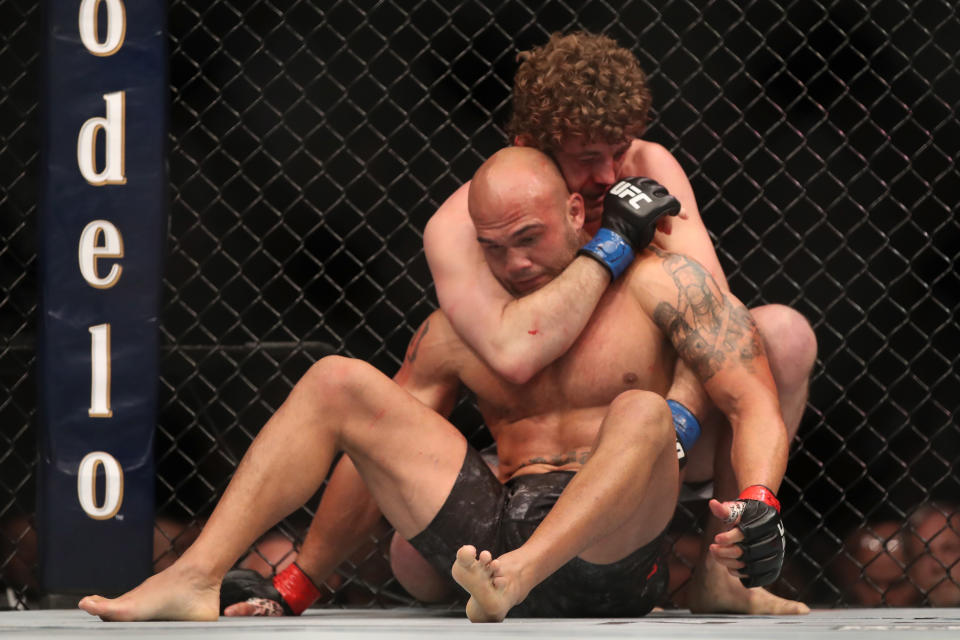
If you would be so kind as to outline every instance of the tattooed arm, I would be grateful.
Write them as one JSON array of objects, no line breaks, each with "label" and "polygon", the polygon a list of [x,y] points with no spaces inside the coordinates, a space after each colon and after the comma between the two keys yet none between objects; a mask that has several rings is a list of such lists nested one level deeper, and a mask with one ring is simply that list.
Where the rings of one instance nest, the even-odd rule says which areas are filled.
[{"label": "tattooed arm", "polygon": [[731,460],[740,490],[752,485],[762,484],[777,492],[786,467],[788,444],[775,386],[757,328],[749,312],[739,300],[722,288],[700,264],[688,257],[652,249],[653,255],[639,263],[629,279],[631,288],[640,303],[675,347],[680,358],[695,372],[711,399],[730,421],[733,433]]},{"label": "tattooed arm", "polygon": [[394,381],[406,391],[428,407],[445,417],[449,415],[455,405],[461,387],[456,366],[456,352],[463,348],[443,314],[438,311],[430,315],[417,330],[410,343],[400,370],[394,376]]}]

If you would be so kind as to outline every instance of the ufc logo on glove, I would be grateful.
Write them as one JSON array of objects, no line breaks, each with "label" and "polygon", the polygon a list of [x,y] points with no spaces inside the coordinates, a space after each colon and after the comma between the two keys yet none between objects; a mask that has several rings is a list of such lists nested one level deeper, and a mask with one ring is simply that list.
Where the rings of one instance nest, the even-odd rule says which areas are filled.
[{"label": "ufc logo on glove", "polygon": [[609,193],[623,199],[627,200],[629,205],[635,209],[639,210],[641,206],[641,201],[648,203],[652,203],[652,199],[628,181],[620,181],[612,186]]}]

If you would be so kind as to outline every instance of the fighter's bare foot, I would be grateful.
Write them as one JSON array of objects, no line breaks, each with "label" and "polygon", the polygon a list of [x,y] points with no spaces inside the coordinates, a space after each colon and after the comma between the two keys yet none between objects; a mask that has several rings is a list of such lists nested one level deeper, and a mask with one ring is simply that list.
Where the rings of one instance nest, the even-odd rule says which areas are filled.
[{"label": "fighter's bare foot", "polygon": [[111,599],[96,595],[84,597],[79,603],[79,608],[106,621],[177,620],[200,621],[213,621],[219,618],[219,581],[213,581],[200,573],[174,564],[164,571],[149,578],[139,586],[117,598]]},{"label": "fighter's bare foot", "polygon": [[758,615],[805,615],[811,611],[804,603],[779,597],[762,588],[747,588],[723,566],[717,563],[708,555],[706,562],[702,561],[697,567],[691,580],[689,595],[689,606],[693,613],[732,613]]},{"label": "fighter's bare foot", "polygon": [[453,578],[471,594],[466,607],[467,617],[473,622],[499,622],[503,620],[510,609],[521,601],[526,594],[521,595],[517,580],[511,577],[500,565],[499,559],[493,559],[490,551],[483,551],[477,556],[476,550],[473,546],[465,545],[458,550],[456,560],[452,568]]},{"label": "fighter's bare foot", "polygon": [[[744,537],[738,529],[732,528],[715,536],[714,541],[702,555],[691,580],[689,595],[690,609],[696,613],[737,613],[759,615],[806,615],[811,610],[804,603],[779,597],[762,588],[745,588],[736,575],[743,564],[739,559],[741,552],[736,543]],[[720,502],[712,499],[708,505],[713,515],[722,522],[729,519],[733,502]]]}]

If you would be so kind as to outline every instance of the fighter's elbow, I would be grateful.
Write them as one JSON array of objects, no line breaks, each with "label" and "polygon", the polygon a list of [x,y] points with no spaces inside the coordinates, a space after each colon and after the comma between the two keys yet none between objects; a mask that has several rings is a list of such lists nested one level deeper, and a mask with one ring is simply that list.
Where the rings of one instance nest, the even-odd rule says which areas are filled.
[{"label": "fighter's elbow", "polygon": [[528,367],[517,367],[513,369],[506,370],[503,376],[509,383],[516,385],[523,385],[530,381],[537,372]]},{"label": "fighter's elbow", "polygon": [[515,349],[507,347],[496,354],[492,354],[487,363],[495,372],[499,376],[508,382],[515,385],[523,385],[530,381],[538,371],[535,363],[529,357]]}]

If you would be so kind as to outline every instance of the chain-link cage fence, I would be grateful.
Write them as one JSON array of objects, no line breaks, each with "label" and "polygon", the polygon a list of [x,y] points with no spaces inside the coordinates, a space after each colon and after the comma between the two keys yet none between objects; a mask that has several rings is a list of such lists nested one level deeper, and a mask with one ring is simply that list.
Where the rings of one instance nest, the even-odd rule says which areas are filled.
[{"label": "chain-link cage fence", "polygon": [[34,474],[37,456],[37,446],[34,420],[37,404],[34,374],[37,296],[35,223],[38,193],[38,109],[40,14],[33,2],[4,2],[0,3],[0,18],[5,26],[0,37],[0,87],[0,245],[0,416],[0,567],[6,592],[0,606],[24,606],[28,586],[35,584],[33,569],[36,562],[36,541],[32,525],[36,488]]},{"label": "chain-link cage fence", "polygon": [[[635,52],[650,76],[655,112],[647,137],[670,149],[686,169],[734,293],[750,306],[775,302],[793,306],[812,322],[820,347],[809,402],[781,492],[788,534],[788,561],[775,591],[821,605],[960,603],[960,521],[949,518],[960,499],[957,350],[960,277],[957,266],[960,129],[955,115],[960,103],[960,16],[950,0],[623,2],[440,2],[172,0],[169,6],[172,99],[170,157],[172,204],[166,268],[160,410],[156,443],[157,485],[156,565],[169,564],[199,530],[252,438],[312,362],[332,351],[365,359],[392,375],[415,328],[437,305],[422,250],[422,228],[440,203],[501,145],[518,51],[543,43],[551,32],[584,29],[606,33]],[[10,607],[31,603],[36,554],[33,530],[36,392],[33,387],[36,292],[34,224],[38,189],[38,61],[41,15],[33,0],[0,0],[2,92],[0,99],[0,393],[0,565]],[[392,579],[385,559],[390,533],[386,526],[328,580],[329,602],[356,605],[411,602]],[[242,562],[267,573],[291,559],[311,517],[314,500],[265,537]],[[697,552],[703,502],[682,507],[673,526],[672,601],[684,605],[683,580]],[[453,418],[478,447],[489,442],[468,399]]]}]

